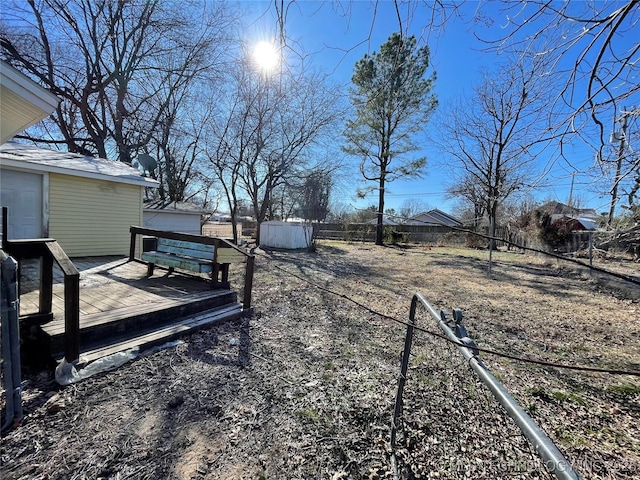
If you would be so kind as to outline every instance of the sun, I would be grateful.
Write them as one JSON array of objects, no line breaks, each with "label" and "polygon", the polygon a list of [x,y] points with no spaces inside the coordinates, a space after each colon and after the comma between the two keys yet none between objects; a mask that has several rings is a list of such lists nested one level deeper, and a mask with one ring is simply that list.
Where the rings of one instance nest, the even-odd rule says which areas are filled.
[{"label": "sun", "polygon": [[279,63],[280,59],[279,53],[276,47],[272,42],[262,41],[255,45],[253,52],[253,57],[255,62],[262,71],[267,72],[274,70]]}]

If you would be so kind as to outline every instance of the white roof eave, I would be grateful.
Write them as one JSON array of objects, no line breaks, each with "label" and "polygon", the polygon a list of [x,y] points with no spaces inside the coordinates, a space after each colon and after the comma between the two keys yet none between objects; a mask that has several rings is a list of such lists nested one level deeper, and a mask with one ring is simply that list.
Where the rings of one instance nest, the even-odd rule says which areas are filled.
[{"label": "white roof eave", "polygon": [[34,146],[9,142],[0,146],[0,165],[7,168],[24,171],[54,173],[98,180],[115,182],[154,188],[159,187],[159,181],[140,175],[138,171],[132,167],[119,162],[39,148]]},{"label": "white roof eave", "polygon": [[145,187],[157,188],[160,183],[152,178],[133,175],[116,175],[110,174],[94,173],[67,168],[50,165],[44,165],[22,160],[17,161],[4,158],[0,158],[0,164],[5,167],[9,167],[17,170],[63,174],[85,178],[137,185]]},{"label": "white roof eave", "polygon": [[194,215],[201,216],[207,214],[207,212],[181,210],[173,209],[167,209],[149,208],[145,207],[142,212],[149,213],[167,213],[171,214],[190,215]]},{"label": "white roof eave", "polygon": [[59,98],[23,74],[4,62],[0,63],[0,72],[3,86],[14,92],[33,105],[39,108],[43,113],[42,119],[50,113],[56,108],[59,102]]}]

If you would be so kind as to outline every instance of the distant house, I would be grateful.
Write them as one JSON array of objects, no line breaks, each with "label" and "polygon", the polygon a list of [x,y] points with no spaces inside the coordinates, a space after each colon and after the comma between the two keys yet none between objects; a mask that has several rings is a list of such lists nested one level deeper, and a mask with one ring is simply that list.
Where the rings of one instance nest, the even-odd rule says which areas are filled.
[{"label": "distant house", "polygon": [[170,202],[159,200],[144,204],[143,213],[143,225],[147,228],[166,231],[173,231],[201,235],[202,216],[209,213],[200,207],[194,204],[186,202]]},{"label": "distant house", "polygon": [[438,209],[434,209],[427,212],[421,213],[409,219],[404,223],[408,225],[437,226],[458,227],[462,227],[463,225],[461,221],[454,217]]},{"label": "distant house", "polygon": [[594,209],[581,209],[569,206],[559,202],[552,201],[540,206],[537,211],[549,214],[552,225],[561,225],[575,231],[596,230],[599,222],[599,217]]},{"label": "distant house", "polygon": [[128,253],[130,240],[129,227],[143,223],[143,199],[145,187],[158,187],[158,182],[140,175],[138,170],[120,162],[64,152],[54,151],[8,141],[0,147],[0,181],[1,203],[9,209],[7,239],[54,237],[70,257],[109,255],[124,255]]},{"label": "distant house", "polygon": [[[232,218],[230,214],[216,211],[211,213],[208,219],[208,221],[213,222],[231,222]],[[241,221],[242,218],[237,219]]]}]

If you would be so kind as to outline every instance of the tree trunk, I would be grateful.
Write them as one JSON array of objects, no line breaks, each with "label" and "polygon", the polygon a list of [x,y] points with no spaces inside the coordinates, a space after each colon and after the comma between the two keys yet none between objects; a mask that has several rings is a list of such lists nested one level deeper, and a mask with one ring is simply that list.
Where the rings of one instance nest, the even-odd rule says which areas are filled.
[{"label": "tree trunk", "polygon": [[384,200],[384,185],[385,183],[384,174],[380,177],[379,188],[379,200],[377,216],[376,235],[376,245],[383,245],[383,228],[384,230],[383,222]]},{"label": "tree trunk", "polygon": [[497,206],[497,202],[493,202],[491,206],[490,211],[489,219],[490,223],[489,234],[490,238],[488,246],[489,250],[492,251],[496,250],[497,245],[495,240],[496,222]]}]

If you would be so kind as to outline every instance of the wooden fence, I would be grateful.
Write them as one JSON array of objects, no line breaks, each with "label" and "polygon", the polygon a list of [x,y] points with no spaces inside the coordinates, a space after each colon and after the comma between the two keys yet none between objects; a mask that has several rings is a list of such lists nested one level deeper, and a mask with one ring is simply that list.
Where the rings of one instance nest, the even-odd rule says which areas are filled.
[{"label": "wooden fence", "polygon": [[[486,248],[488,244],[489,226],[482,226],[475,229],[480,235],[473,234],[473,227],[454,228],[443,226],[413,225],[385,225],[385,243],[394,243],[392,232],[396,232],[396,241],[417,244],[444,245],[463,245],[479,248]],[[558,253],[572,253],[589,248],[589,232],[577,231],[568,236],[563,244],[552,247],[547,246],[539,236],[529,232],[498,226],[495,233],[497,247],[507,249],[518,249],[519,246],[541,250],[549,250]],[[334,240],[356,242],[374,242],[376,234],[376,224],[336,223],[314,223],[314,238],[321,240]],[[242,227],[244,235],[249,235],[255,230],[255,222],[243,221]],[[609,238],[600,232],[593,232],[593,248],[597,248],[599,243]]]},{"label": "wooden fence", "polygon": [[[465,244],[467,241],[467,233],[457,231],[449,227],[441,226],[393,225],[395,226],[385,226],[386,242],[392,243],[392,233],[401,234],[400,238],[408,243],[448,244]],[[323,239],[347,241],[374,242],[376,234],[376,225],[370,224],[321,223],[314,223],[314,238],[319,239]]]}]

